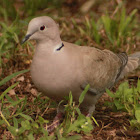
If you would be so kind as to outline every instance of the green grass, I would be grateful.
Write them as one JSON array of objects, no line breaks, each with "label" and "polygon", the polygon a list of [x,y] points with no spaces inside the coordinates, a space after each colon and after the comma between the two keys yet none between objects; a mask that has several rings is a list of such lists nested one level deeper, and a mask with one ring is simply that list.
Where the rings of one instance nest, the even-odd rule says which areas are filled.
[{"label": "green grass", "polygon": [[109,90],[108,89],[106,90],[109,96],[113,98],[113,102],[107,102],[110,107],[111,105],[115,112],[116,111],[124,111],[128,112],[128,113],[130,116],[130,124],[134,130],[136,127],[138,131],[139,129],[140,131],[140,82],[138,79],[137,86],[135,87],[133,86],[131,87],[130,88],[128,82],[125,82],[121,84],[115,94],[114,94]]},{"label": "green grass", "polygon": [[85,17],[85,22],[83,23],[84,27],[81,26],[77,26],[79,25],[75,22],[74,18],[72,21],[75,27],[76,28],[80,31],[81,37],[82,35],[85,39],[86,36],[86,38],[90,38],[94,40],[95,40],[96,43],[99,44],[101,39],[100,31],[101,25],[100,18],[96,23],[93,17],[92,16],[90,20],[88,17]]},{"label": "green grass", "polygon": [[[128,16],[126,13],[126,9],[122,6],[113,17],[106,12],[105,14],[100,17],[95,21],[95,20],[92,13],[89,17],[85,17],[85,19],[82,25],[78,25],[74,19],[72,21],[76,31],[78,28],[78,32],[80,32],[81,36],[81,37],[85,38],[90,41],[90,40],[94,40],[96,44],[101,45],[105,45],[105,47],[110,49],[114,51],[118,51],[118,49],[123,48],[129,44],[130,44],[134,43],[132,39],[134,39],[133,36],[138,36],[137,29],[136,31],[137,20],[136,15],[137,11],[135,8]],[[76,44],[80,44],[81,45],[85,43],[83,42],[82,42],[76,41]],[[133,35],[132,33],[133,31]],[[129,37],[129,41],[128,39]]]},{"label": "green grass", "polygon": [[137,11],[136,9],[131,12],[127,17],[126,12],[126,11],[124,7],[122,7],[122,9],[117,13],[116,14],[113,18],[109,17],[109,15],[108,14],[104,15],[101,17],[105,32],[108,38],[108,40],[112,45],[114,47],[121,47],[127,43],[127,38],[131,37],[131,33],[132,31],[135,27],[135,19],[134,17]]},{"label": "green grass", "polygon": [[9,0],[11,1],[7,0],[1,0],[0,3],[0,15],[4,17],[5,22],[8,22],[9,19],[15,20],[16,17],[18,13],[17,12],[14,6],[14,1],[16,0]]},{"label": "green grass", "polygon": [[10,25],[6,24],[5,22],[1,22],[0,24],[2,28],[2,35],[0,39],[0,67],[2,64],[2,58],[10,59],[11,57],[15,57],[13,56],[15,52],[17,49],[17,47],[16,47],[19,43],[19,38],[18,38],[20,31],[18,27],[17,28],[17,23],[16,21],[14,22]]},{"label": "green grass", "polygon": [[27,15],[31,16],[35,15],[35,14],[38,10],[42,10],[52,8],[56,8],[60,10],[61,6],[63,2],[63,0],[60,1],[56,0],[36,0],[38,1],[30,0],[25,0],[24,3],[25,4],[23,10],[24,8],[24,13]]},{"label": "green grass", "polygon": [[[34,111],[33,106],[37,109],[43,110],[42,109],[42,107],[47,106],[48,102],[49,102],[47,98],[42,100],[39,96],[36,98],[32,104],[28,103],[26,95],[25,97],[21,99],[17,96],[16,95],[16,100],[11,98],[8,94],[7,94],[9,90],[14,88],[19,83],[16,83],[4,91],[0,97],[0,102],[1,100],[0,107],[0,114],[1,116],[0,121],[1,129],[3,129],[7,128],[10,132],[11,133],[13,138],[16,139],[32,139],[34,140],[34,137],[40,136],[40,140],[49,139],[56,139],[57,136],[60,139],[72,139],[74,140],[82,138],[78,134],[74,136],[69,136],[69,133],[80,133],[82,132],[86,134],[86,133],[90,133],[91,130],[93,130],[92,120],[88,117],[83,116],[79,110],[79,106],[82,102],[87,91],[89,87],[89,84],[82,93],[79,99],[79,105],[78,103],[77,107],[73,101],[73,98],[71,92],[69,95],[68,103],[65,107],[65,118],[61,125],[56,129],[55,134],[56,135],[50,136],[46,128],[49,121],[45,119],[40,115],[33,117],[33,113]],[[6,77],[5,83],[7,80],[13,78],[13,75]],[[27,71],[21,71],[23,72],[19,72],[14,75],[15,76],[20,73],[20,74]],[[78,117],[76,117],[76,113],[78,113]]]}]

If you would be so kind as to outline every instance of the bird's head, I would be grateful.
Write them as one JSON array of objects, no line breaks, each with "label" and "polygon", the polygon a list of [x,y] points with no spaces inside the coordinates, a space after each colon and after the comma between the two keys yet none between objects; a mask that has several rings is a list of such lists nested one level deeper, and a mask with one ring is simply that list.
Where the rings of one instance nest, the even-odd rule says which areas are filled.
[{"label": "bird's head", "polygon": [[53,40],[51,41],[58,39],[56,38],[60,38],[60,35],[58,26],[53,19],[47,16],[43,16],[39,17],[32,19],[29,23],[27,32],[25,37],[22,41],[21,44],[22,42],[22,44],[28,40],[34,40],[44,42],[42,41],[46,41]]}]

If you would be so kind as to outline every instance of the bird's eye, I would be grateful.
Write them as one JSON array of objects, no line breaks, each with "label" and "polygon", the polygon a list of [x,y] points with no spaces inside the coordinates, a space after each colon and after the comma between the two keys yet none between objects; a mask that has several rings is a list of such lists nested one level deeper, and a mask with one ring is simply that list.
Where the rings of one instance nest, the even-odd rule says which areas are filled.
[{"label": "bird's eye", "polygon": [[43,26],[40,27],[40,30],[44,30],[45,28],[44,24]]}]

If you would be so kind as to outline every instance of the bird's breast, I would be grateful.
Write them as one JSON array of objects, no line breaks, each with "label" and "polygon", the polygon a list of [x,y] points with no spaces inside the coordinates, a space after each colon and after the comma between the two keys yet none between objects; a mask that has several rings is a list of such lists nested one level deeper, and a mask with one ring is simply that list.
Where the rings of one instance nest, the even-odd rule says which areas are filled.
[{"label": "bird's breast", "polygon": [[[57,98],[54,96],[58,96],[58,100],[59,100],[64,97],[64,96],[69,94],[70,90],[71,91],[75,93],[81,93],[81,91],[80,87],[81,81],[77,79],[80,79],[80,70],[78,67],[78,65],[74,65],[73,62],[70,62],[69,58],[65,57],[66,58],[61,59],[61,57],[56,58],[52,57],[49,57],[49,59],[42,58],[42,60],[39,56],[39,58],[35,57],[33,60],[31,67],[31,76],[33,81],[35,85],[38,89],[49,97],[53,98]],[[77,96],[79,96],[78,94]]]}]

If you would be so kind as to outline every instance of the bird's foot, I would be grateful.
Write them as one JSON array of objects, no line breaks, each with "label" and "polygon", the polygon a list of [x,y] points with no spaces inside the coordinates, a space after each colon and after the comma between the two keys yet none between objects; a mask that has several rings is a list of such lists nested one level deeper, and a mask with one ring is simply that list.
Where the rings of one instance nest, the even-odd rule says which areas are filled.
[{"label": "bird's foot", "polygon": [[84,116],[85,115],[87,117],[91,117],[91,114],[88,112],[82,112]]},{"label": "bird's foot", "polygon": [[60,123],[61,118],[62,120],[63,114],[64,113],[60,112],[58,113],[57,114],[54,119],[52,123],[52,124],[47,127],[48,132],[51,133]]}]

